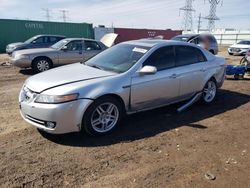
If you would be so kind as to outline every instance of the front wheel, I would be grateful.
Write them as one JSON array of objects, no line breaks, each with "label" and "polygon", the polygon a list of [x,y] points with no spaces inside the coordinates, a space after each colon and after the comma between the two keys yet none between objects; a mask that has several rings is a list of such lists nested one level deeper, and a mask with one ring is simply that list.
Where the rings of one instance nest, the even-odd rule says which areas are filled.
[{"label": "front wheel", "polygon": [[207,104],[212,103],[214,100],[216,96],[217,92],[217,87],[216,82],[212,79],[208,81],[205,86],[203,90],[202,101]]},{"label": "front wheel", "polygon": [[94,101],[94,103],[87,109],[83,118],[82,126],[87,133],[93,135],[102,135],[106,134],[110,132],[120,123],[123,113],[123,109],[121,104],[119,101],[112,97],[106,96],[108,97],[103,97]]},{"label": "front wheel", "polygon": [[36,58],[32,64],[32,68],[35,73],[38,73],[43,72],[47,70],[51,69],[53,64],[52,63],[49,59],[45,58],[37,58],[37,60]]}]

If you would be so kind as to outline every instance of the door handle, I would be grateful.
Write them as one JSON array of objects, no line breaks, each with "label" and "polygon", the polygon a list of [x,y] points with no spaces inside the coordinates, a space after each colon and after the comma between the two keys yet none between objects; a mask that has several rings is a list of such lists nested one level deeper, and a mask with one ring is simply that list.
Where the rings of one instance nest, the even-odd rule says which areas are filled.
[{"label": "door handle", "polygon": [[173,74],[169,77],[174,79],[178,77],[178,75],[177,74]]}]

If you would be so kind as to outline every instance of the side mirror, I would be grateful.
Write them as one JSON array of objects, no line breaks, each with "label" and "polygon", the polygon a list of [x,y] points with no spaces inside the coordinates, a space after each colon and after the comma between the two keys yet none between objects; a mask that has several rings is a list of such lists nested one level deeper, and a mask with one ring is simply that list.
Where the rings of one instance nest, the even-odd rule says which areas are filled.
[{"label": "side mirror", "polygon": [[147,65],[143,67],[139,70],[139,74],[142,75],[151,75],[156,73],[157,72],[157,68],[153,66],[149,66]]},{"label": "side mirror", "polygon": [[60,49],[63,51],[67,51],[68,49],[68,47],[66,46],[64,46]]},{"label": "side mirror", "polygon": [[36,43],[35,39],[33,42],[32,40],[32,44],[36,44]]}]

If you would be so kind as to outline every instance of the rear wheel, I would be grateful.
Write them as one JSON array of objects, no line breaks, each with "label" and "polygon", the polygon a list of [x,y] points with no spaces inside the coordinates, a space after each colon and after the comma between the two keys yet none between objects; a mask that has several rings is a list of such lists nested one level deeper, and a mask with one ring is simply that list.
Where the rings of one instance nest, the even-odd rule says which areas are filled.
[{"label": "rear wheel", "polygon": [[209,52],[213,54],[214,55],[215,55],[214,50],[209,50]]},{"label": "rear wheel", "polygon": [[205,86],[203,90],[202,101],[207,104],[212,103],[214,100],[216,96],[217,92],[217,88],[216,81],[213,79],[212,79],[208,81]]},{"label": "rear wheel", "polygon": [[229,55],[233,55],[233,53],[228,52]]},{"label": "rear wheel", "polygon": [[47,70],[51,69],[53,65],[52,63],[48,58],[44,58],[42,57],[43,58],[38,58],[33,61],[32,66],[33,71],[37,73],[46,71]]},{"label": "rear wheel", "polygon": [[120,123],[123,113],[123,109],[121,104],[119,101],[112,97],[107,96],[96,100],[87,110],[83,118],[82,126],[87,133],[93,135],[102,135],[106,134],[110,132]]}]

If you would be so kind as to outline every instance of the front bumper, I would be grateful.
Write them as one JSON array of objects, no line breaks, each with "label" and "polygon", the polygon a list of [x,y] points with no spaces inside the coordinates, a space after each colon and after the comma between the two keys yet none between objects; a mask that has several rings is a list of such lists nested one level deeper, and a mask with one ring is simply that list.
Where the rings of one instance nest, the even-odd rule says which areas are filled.
[{"label": "front bumper", "polygon": [[[81,99],[74,101],[65,103],[57,104],[43,104],[32,102],[31,103],[25,102],[20,102],[20,111],[21,115],[25,121],[42,130],[49,133],[57,134],[61,134],[73,132],[79,132],[81,129],[82,119],[84,113],[88,107],[92,102],[92,100],[86,99]],[[46,123],[48,122],[55,122],[55,128],[49,128]]]},{"label": "front bumper", "polygon": [[228,48],[228,53],[231,53],[235,55],[245,55],[249,49],[239,48]]},{"label": "front bumper", "polygon": [[31,67],[32,62],[31,61],[30,59],[26,58],[16,59],[12,57],[10,60],[11,63],[15,66],[22,68],[26,68]]}]

